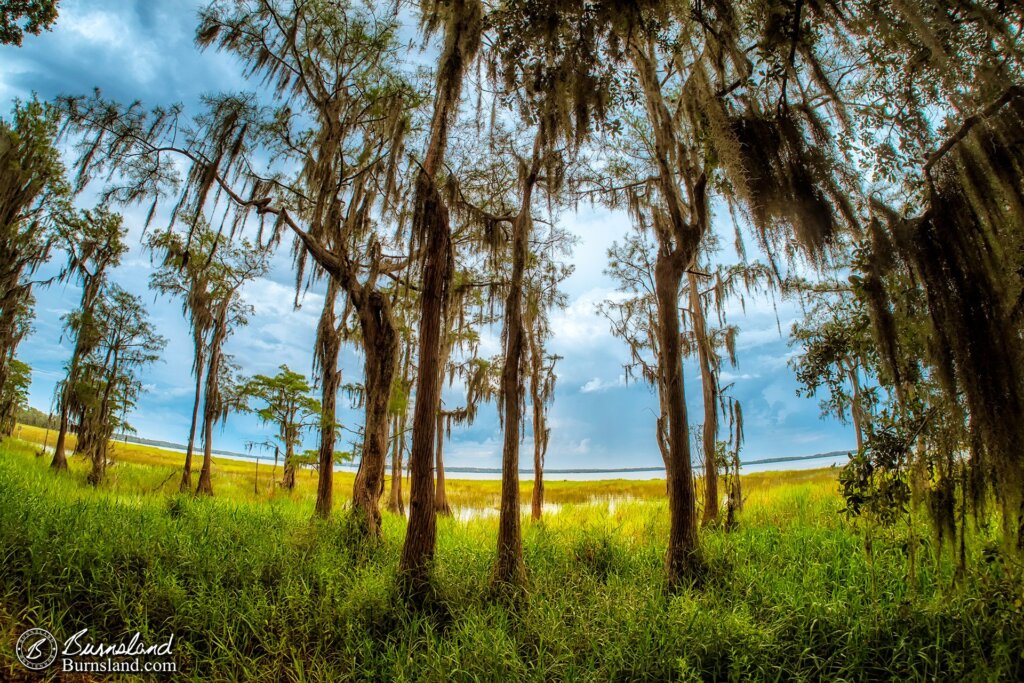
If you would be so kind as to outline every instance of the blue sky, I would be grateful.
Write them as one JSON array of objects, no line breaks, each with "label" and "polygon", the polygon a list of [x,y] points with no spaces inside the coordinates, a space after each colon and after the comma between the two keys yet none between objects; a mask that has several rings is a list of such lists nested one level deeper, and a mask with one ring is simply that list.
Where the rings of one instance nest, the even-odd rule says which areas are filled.
[{"label": "blue sky", "polygon": [[[87,94],[98,86],[107,97],[153,105],[181,102],[192,112],[201,94],[242,88],[238,67],[229,56],[195,50],[192,38],[199,4],[190,0],[64,0],[55,30],[39,37],[27,36],[23,48],[0,47],[0,110],[6,118],[13,100],[36,92],[45,99],[61,94]],[[646,385],[624,383],[622,364],[629,356],[626,347],[610,335],[607,322],[594,309],[615,287],[603,273],[607,248],[629,230],[626,214],[581,206],[579,213],[563,215],[564,224],[581,239],[574,253],[575,272],[566,285],[570,307],[552,314],[552,352],[561,355],[555,399],[550,411],[551,439],[547,461],[550,468],[660,466],[653,431],[657,399]],[[787,343],[788,330],[800,312],[793,302],[748,301],[745,312],[736,307],[729,321],[739,325],[739,367],[723,375],[744,407],[746,430],[745,459],[819,453],[852,447],[853,428],[819,416],[818,401],[795,396],[796,380],[785,362],[795,352]],[[143,297],[160,332],[170,340],[162,360],[145,373],[146,391],[130,419],[142,436],[179,442],[186,440],[193,388],[190,339],[178,302],[157,299],[146,287],[153,264],[139,243],[145,208],[123,208],[133,248],[113,277],[119,284]],[[268,277],[250,284],[243,293],[256,310],[249,327],[236,334],[226,346],[247,373],[269,373],[282,363],[308,375],[317,316],[322,299],[318,289],[310,292],[296,309],[288,248],[281,248]],[[61,336],[61,316],[75,306],[80,292],[73,286],[56,286],[39,291],[35,333],[21,345],[19,356],[33,367],[32,405],[47,410],[71,348]],[[454,431],[444,459],[451,466],[499,467],[501,434],[493,405],[483,410],[473,426]],[[215,447],[243,451],[246,441],[263,441],[272,432],[250,416],[232,416],[215,441]],[[691,414],[700,416],[700,377],[692,362],[686,364],[686,391]],[[342,361],[344,381],[358,380],[360,361],[354,350],[346,349]],[[488,356],[499,351],[498,335],[486,333],[481,352]],[[344,424],[355,427],[361,416],[346,407],[339,416]],[[529,424],[525,447],[530,448]],[[88,191],[81,204],[89,205]]]}]

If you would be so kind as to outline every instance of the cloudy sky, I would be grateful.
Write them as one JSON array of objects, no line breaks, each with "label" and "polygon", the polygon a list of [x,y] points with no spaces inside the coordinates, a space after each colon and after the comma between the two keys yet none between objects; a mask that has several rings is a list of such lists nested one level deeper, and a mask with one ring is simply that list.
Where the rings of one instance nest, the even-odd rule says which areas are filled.
[{"label": "cloudy sky", "polygon": [[[23,48],[0,47],[0,115],[7,117],[13,100],[36,93],[45,100],[60,94],[86,94],[99,87],[105,95],[127,103],[138,99],[148,106],[181,102],[193,112],[201,94],[243,88],[237,64],[227,55],[197,52],[192,41],[198,3],[191,0],[63,0],[56,30],[38,37],[27,36]],[[594,309],[615,287],[603,271],[608,247],[628,231],[626,215],[601,209],[583,208],[562,218],[580,240],[573,257],[576,269],[566,286],[570,307],[553,315],[551,351],[560,355],[556,396],[550,412],[551,439],[547,461],[550,468],[659,466],[661,462],[652,432],[657,400],[646,385],[624,382],[622,364],[628,356],[625,346],[610,335],[607,322]],[[795,351],[787,343],[788,330],[800,312],[794,303],[750,302],[730,319],[740,326],[738,369],[722,375],[744,407],[747,439],[743,459],[820,453],[852,447],[852,428],[820,417],[816,400],[796,397],[796,383],[786,361]],[[113,277],[125,288],[143,296],[159,330],[169,341],[163,360],[145,373],[146,390],[131,421],[142,436],[179,442],[187,438],[192,392],[190,338],[178,303],[156,298],[146,287],[153,265],[138,242],[145,211],[137,206],[123,208],[133,248]],[[314,290],[295,309],[289,251],[282,248],[268,277],[248,285],[244,295],[257,311],[249,327],[232,337],[227,348],[247,373],[270,373],[282,363],[308,375],[317,315],[323,298]],[[33,367],[32,405],[47,411],[71,346],[61,335],[61,316],[75,306],[80,293],[74,286],[55,286],[37,292],[38,306],[34,334],[20,347],[19,356]],[[500,465],[500,433],[494,406],[487,408],[472,427],[453,432],[445,460],[449,465],[491,467]],[[243,450],[247,441],[264,441],[271,433],[251,416],[233,416],[214,442],[216,448]],[[700,412],[699,374],[692,363],[686,363],[686,394],[694,416]],[[359,358],[349,349],[342,358],[345,381],[358,380]],[[361,418],[348,408],[341,413],[342,423],[355,428]],[[483,350],[487,355],[499,351],[493,334]],[[91,202],[88,191],[80,200],[84,207]]]}]

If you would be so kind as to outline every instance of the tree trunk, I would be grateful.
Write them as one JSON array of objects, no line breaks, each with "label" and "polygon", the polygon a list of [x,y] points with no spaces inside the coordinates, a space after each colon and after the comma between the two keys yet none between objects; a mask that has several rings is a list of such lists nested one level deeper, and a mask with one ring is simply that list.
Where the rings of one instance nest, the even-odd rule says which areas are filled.
[{"label": "tree trunk", "polygon": [[361,327],[365,358],[365,409],[363,453],[353,492],[353,511],[367,536],[377,538],[381,535],[381,515],[379,501],[383,491],[388,449],[390,424],[388,412],[392,387],[398,363],[399,339],[391,314],[390,305],[383,293],[375,290],[365,291],[365,296],[353,296]]},{"label": "tree trunk", "polygon": [[449,126],[460,101],[464,74],[479,46],[482,27],[482,4],[477,0],[456,0],[449,9],[450,18],[445,30],[444,50],[438,62],[436,95],[428,145],[414,190],[413,236],[422,241],[422,267],[418,366],[410,459],[411,485],[409,524],[398,571],[406,592],[418,600],[424,598],[429,587],[429,568],[435,549],[436,522],[433,497],[434,491],[432,472],[436,414],[440,404],[441,379],[437,369],[441,328],[441,318],[454,268],[448,209],[438,191],[436,180],[447,147]]},{"label": "tree trunk", "polygon": [[95,303],[104,278],[102,271],[98,270],[95,275],[86,276],[80,305],[82,316],[79,329],[76,335],[75,345],[69,367],[68,374],[60,402],[60,424],[51,467],[57,471],[67,470],[67,461],[65,452],[67,432],[69,428],[70,402],[74,388],[77,383],[81,361],[89,351],[89,328]]},{"label": "tree trunk", "polygon": [[520,522],[519,459],[522,399],[522,359],[524,348],[524,332],[522,314],[522,292],[531,226],[531,208],[532,190],[535,182],[540,137],[538,133],[538,143],[535,147],[533,167],[523,182],[522,204],[512,227],[512,268],[509,293],[505,305],[505,350],[501,381],[504,436],[502,460],[502,480],[497,555],[493,578],[494,583],[521,586],[525,584],[526,570],[523,558]]},{"label": "tree trunk", "polygon": [[[108,440],[104,438],[97,440],[92,446],[92,469],[88,478],[88,482],[95,487],[99,485],[105,476],[106,460]],[[113,362],[109,372],[101,403],[99,416],[101,421],[105,423],[109,419],[110,399],[113,387],[116,380],[119,367],[119,356],[116,349],[113,353]]]},{"label": "tree trunk", "polygon": [[679,290],[686,263],[678,252],[670,255],[660,251],[656,262],[655,277],[659,316],[659,327],[661,390],[665,391],[669,422],[668,441],[671,465],[668,474],[670,518],[670,532],[667,562],[669,584],[674,586],[692,573],[699,561],[697,520],[685,397],[680,337],[679,306]]},{"label": "tree trunk", "polygon": [[321,374],[321,404],[322,408],[318,462],[318,474],[317,495],[314,515],[322,519],[328,519],[333,509],[333,483],[337,412],[337,395],[341,380],[341,373],[338,366],[341,343],[340,334],[336,326],[335,306],[338,294],[338,286],[333,276],[329,281],[317,334],[317,351]]},{"label": "tree trunk", "polygon": [[707,226],[706,175],[701,174],[689,191],[689,212],[676,178],[691,176],[684,158],[686,150],[676,139],[672,116],[662,95],[653,41],[644,44],[631,42],[629,53],[644,93],[645,105],[655,138],[655,160],[659,171],[658,184],[665,211],[654,223],[660,249],[655,264],[655,284],[659,321],[658,325],[660,390],[665,392],[668,411],[668,440],[669,456],[668,481],[670,516],[670,536],[666,562],[669,586],[675,587],[701,565],[698,542],[696,506],[684,390],[679,313],[679,292],[683,273],[692,265]]},{"label": "tree trunk", "polygon": [[212,471],[212,434],[215,421],[220,409],[219,369],[222,359],[221,347],[227,334],[226,326],[227,313],[230,297],[226,297],[220,306],[214,326],[214,331],[209,352],[209,363],[207,368],[203,410],[203,427],[202,434],[204,442],[203,462],[196,490],[197,495],[213,495],[211,475]]},{"label": "tree trunk", "polygon": [[213,495],[213,491],[211,478],[212,462],[212,431],[214,423],[214,415],[209,406],[209,387],[207,391],[207,396],[204,407],[203,430],[204,449],[203,454],[203,461],[196,490],[196,495]]},{"label": "tree trunk", "polygon": [[388,510],[393,513],[405,516],[402,488],[403,474],[404,428],[405,417],[396,415],[393,419],[393,429],[394,433],[392,451],[391,485],[388,506]]},{"label": "tree trunk", "polygon": [[187,445],[182,476],[179,487],[179,492],[187,492],[192,490],[192,479],[191,475],[195,436],[197,428],[200,403],[201,401],[203,376],[202,371],[205,360],[202,353],[197,353],[195,366],[196,370],[195,393],[189,435]]},{"label": "tree trunk", "polygon": [[[531,516],[534,521],[539,521],[542,516],[544,501],[544,483],[543,479],[544,457],[542,446],[537,443],[538,436],[535,431],[534,437],[535,441],[534,446],[534,477],[531,500]],[[542,412],[543,408],[535,404],[533,408],[535,423],[539,412]]]},{"label": "tree trunk", "polygon": [[531,365],[530,388],[533,416],[534,468],[534,476],[531,500],[531,513],[533,521],[538,521],[542,518],[544,499],[544,491],[543,470],[548,438],[544,410],[544,399],[540,385],[542,380],[541,375],[543,368],[543,350],[534,328],[531,326],[528,337]]},{"label": "tree trunk", "polygon": [[855,433],[858,453],[862,452],[863,448],[863,415],[861,411],[861,399],[859,379],[855,368],[851,365],[847,367],[847,373],[851,382],[852,389],[851,415]]},{"label": "tree trunk", "polygon": [[[436,421],[435,474],[435,494],[434,501],[436,513],[447,516],[452,514],[450,505],[447,499],[445,484],[445,476],[443,460],[443,447],[445,436],[443,427],[445,414],[443,408],[443,402],[439,402]],[[454,345],[454,336],[450,331],[447,335],[443,333],[437,368],[443,393],[444,380]],[[447,307],[451,303],[446,301],[446,308],[442,316],[442,328],[448,328],[450,317]]]},{"label": "tree trunk", "polygon": [[406,403],[401,414],[395,416],[394,433],[394,446],[392,463],[391,486],[389,501],[389,511],[405,516],[404,500],[402,491],[405,441],[410,383],[409,378],[411,351],[411,344],[406,343],[401,368],[401,384]]},{"label": "tree trunk", "polygon": [[443,459],[443,445],[445,436],[443,426],[444,413],[439,411],[437,417],[437,430],[436,449],[435,453],[436,465],[435,513],[445,516],[451,516],[452,512],[451,507],[447,499],[445,485],[445,477]]},{"label": "tree trunk", "polygon": [[448,288],[453,272],[453,257],[447,210],[431,178],[425,171],[421,171],[417,180],[416,196],[417,210],[423,222],[424,245],[423,276],[420,293],[420,318],[418,362],[412,438],[409,460],[410,481],[409,521],[399,569],[405,588],[414,597],[423,598],[429,586],[429,568],[435,549],[436,521],[434,503],[433,454],[437,412],[440,406],[441,376],[437,369],[440,351],[441,319]]},{"label": "tree trunk", "polygon": [[286,444],[283,471],[283,476],[282,483],[283,487],[289,491],[293,491],[296,483],[296,469],[294,460],[293,443],[289,440]]},{"label": "tree trunk", "polygon": [[718,490],[717,451],[718,417],[717,405],[718,399],[717,383],[713,368],[714,358],[699,290],[697,276],[692,272],[688,272],[689,300],[693,330],[696,340],[698,358],[701,374],[704,419],[702,441],[704,468],[704,507],[701,526],[709,526],[718,519]]},{"label": "tree trunk", "polygon": [[68,399],[69,392],[67,384],[62,392],[59,426],[54,449],[54,454],[51,464],[51,468],[60,471],[67,470],[67,462],[65,451],[66,436],[69,428]]}]

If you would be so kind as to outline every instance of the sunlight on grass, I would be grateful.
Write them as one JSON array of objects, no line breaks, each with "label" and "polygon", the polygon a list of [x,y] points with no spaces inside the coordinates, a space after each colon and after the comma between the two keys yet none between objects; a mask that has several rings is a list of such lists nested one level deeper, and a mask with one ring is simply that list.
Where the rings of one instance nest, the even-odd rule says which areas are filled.
[{"label": "sunlight on grass", "polygon": [[[952,589],[955,571],[950,549],[939,549],[923,524],[919,568],[913,584],[907,576],[905,529],[876,535],[870,563],[859,527],[842,518],[832,471],[752,474],[743,481],[749,497],[737,531],[705,530],[700,537],[707,568],[703,584],[670,596],[665,590],[663,565],[669,520],[661,482],[553,482],[551,499],[560,507],[537,524],[524,517],[524,550],[530,578],[524,603],[514,607],[493,599],[489,584],[497,526],[496,516],[440,518],[433,576],[436,593],[427,611],[408,610],[395,589],[395,576],[406,520],[385,512],[380,544],[356,543],[340,508],[329,522],[311,519],[315,479],[303,471],[295,494],[252,493],[252,464],[218,460],[212,500],[175,493],[176,482],[160,485],[178,466],[174,455],[146,447],[118,447],[109,480],[96,490],[85,483],[86,464],[72,457],[70,476],[54,475],[33,444],[10,440],[0,447],[0,632],[0,677],[18,670],[12,647],[19,632],[33,624],[66,634],[83,627],[112,636],[137,630],[149,639],[176,633],[178,670],[194,680],[500,680],[747,679],[1019,679],[1024,633],[1018,578],[1001,565],[981,562],[989,538],[981,532],[967,548],[980,568]],[[449,491],[457,507],[487,509],[498,482],[459,481]],[[350,476],[338,482],[339,497],[352,485]]]}]

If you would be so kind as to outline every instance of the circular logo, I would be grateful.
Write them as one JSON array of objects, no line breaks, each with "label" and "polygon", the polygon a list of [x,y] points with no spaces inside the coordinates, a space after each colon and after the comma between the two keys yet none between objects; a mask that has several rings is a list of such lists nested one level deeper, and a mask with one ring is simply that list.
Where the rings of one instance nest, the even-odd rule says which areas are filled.
[{"label": "circular logo", "polygon": [[58,643],[52,634],[43,628],[31,628],[22,634],[16,643],[16,654],[20,662],[30,670],[38,671],[46,668],[52,664],[58,655]]}]

